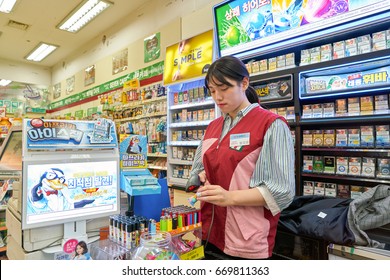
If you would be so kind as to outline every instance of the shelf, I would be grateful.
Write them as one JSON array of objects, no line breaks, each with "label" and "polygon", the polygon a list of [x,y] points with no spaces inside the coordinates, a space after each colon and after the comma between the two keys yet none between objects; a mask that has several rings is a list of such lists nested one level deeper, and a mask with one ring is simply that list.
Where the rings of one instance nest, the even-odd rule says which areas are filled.
[{"label": "shelf", "polygon": [[147,169],[148,167],[148,169],[161,170],[167,170],[167,167],[163,167],[154,165],[148,165]]},{"label": "shelf", "polygon": [[148,152],[147,157],[154,157],[167,158],[167,154],[159,153],[149,153]]},{"label": "shelf", "polygon": [[330,174],[314,173],[306,173],[302,172],[302,177],[314,178],[329,179],[340,181],[340,180],[344,180],[358,182],[377,183],[390,184],[390,177],[387,181],[383,178],[377,178],[357,177],[351,177],[347,175]]},{"label": "shelf", "polygon": [[116,119],[115,122],[120,122],[133,121],[142,119],[147,118],[161,117],[166,116],[166,113],[159,112],[157,113],[141,115],[134,117],[124,118],[120,119]]},{"label": "shelf", "polygon": [[170,161],[170,164],[185,165],[192,165],[193,161],[185,160],[176,159],[172,158]]},{"label": "shelf", "polygon": [[383,154],[387,156],[390,156],[390,149],[377,149],[371,148],[373,149],[365,148],[353,148],[347,147],[343,148],[341,147],[337,148],[333,147],[303,147],[305,148],[301,148],[302,152],[324,152],[341,153],[345,152],[350,153],[368,153]]},{"label": "shelf", "polygon": [[190,127],[207,126],[213,121],[211,120],[206,120],[204,121],[197,121],[189,122],[171,123],[169,126],[169,128],[175,128]]},{"label": "shelf", "polygon": [[197,107],[201,107],[211,105],[215,105],[214,101],[210,98],[200,102],[196,102],[183,104],[174,105],[170,106],[170,110],[173,111],[171,110],[187,109]]},{"label": "shelf", "polygon": [[168,142],[168,145],[171,146],[195,146],[195,147],[199,146],[199,145],[201,141],[199,140],[197,141],[174,141]]},{"label": "shelf", "polygon": [[310,126],[308,125],[317,126],[325,125],[346,124],[363,125],[368,124],[385,123],[389,123],[390,121],[390,114],[381,114],[379,115],[371,115],[349,116],[344,117],[324,118],[319,118],[313,119],[315,118],[307,119],[301,119],[298,123],[302,126]]},{"label": "shelf", "polygon": [[179,178],[169,177],[168,179],[168,183],[169,185],[173,185],[177,186],[185,188],[184,187],[186,186],[188,179]]}]

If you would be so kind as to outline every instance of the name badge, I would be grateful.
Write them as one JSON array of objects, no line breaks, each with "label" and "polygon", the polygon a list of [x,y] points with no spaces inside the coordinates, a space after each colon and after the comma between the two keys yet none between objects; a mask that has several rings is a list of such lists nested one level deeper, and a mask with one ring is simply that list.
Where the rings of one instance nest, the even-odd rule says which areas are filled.
[{"label": "name badge", "polygon": [[244,148],[243,147],[250,144],[250,133],[244,133],[240,134],[234,134],[230,135],[230,148],[235,150],[240,151]]}]

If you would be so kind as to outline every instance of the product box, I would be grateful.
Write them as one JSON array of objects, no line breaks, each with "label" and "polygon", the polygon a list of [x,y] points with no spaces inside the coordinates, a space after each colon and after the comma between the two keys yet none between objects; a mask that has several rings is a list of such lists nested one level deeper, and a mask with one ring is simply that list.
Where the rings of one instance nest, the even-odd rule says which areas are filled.
[{"label": "product box", "polygon": [[314,130],[312,131],[313,137],[313,146],[318,147],[323,146],[324,139],[323,136],[323,130]]},{"label": "product box", "polygon": [[324,160],[322,156],[313,156],[313,173],[323,173],[324,169]]},{"label": "product box", "polygon": [[294,106],[290,106],[286,108],[286,119],[289,120],[295,120],[295,110]]},{"label": "product box", "polygon": [[389,125],[377,125],[376,127],[375,125],[376,133],[376,141],[375,146],[378,148],[385,148],[390,147],[390,136]]},{"label": "product box", "polygon": [[307,65],[311,63],[310,58],[310,51],[306,49],[305,50],[301,50],[301,59],[300,66]]},{"label": "product box", "polygon": [[322,104],[313,104],[311,105],[312,109],[312,117],[315,118],[322,118],[323,116],[323,111]]},{"label": "product box", "polygon": [[378,158],[378,170],[377,177],[380,178],[390,178],[390,159],[388,158]]},{"label": "product box", "polygon": [[352,128],[354,129],[348,129],[348,147],[359,147],[360,145],[360,129],[356,128]]},{"label": "product box", "polygon": [[348,98],[348,115],[351,116],[355,116],[360,114],[360,101],[358,97],[354,97],[352,98]]},{"label": "product box", "polygon": [[248,73],[250,73],[251,75],[252,71],[252,64],[253,63],[249,62],[244,65],[246,66]]},{"label": "product box", "polygon": [[307,147],[312,147],[313,145],[313,135],[311,130],[303,130],[303,141],[302,146]]},{"label": "product box", "polygon": [[374,100],[373,96],[362,96],[364,97],[360,97],[360,106],[361,114],[365,115],[372,114],[373,114],[374,106]]},{"label": "product box", "polygon": [[304,155],[303,158],[303,167],[302,171],[304,172],[311,173],[313,172],[313,156],[309,155]]},{"label": "product box", "polygon": [[386,35],[386,31],[381,31],[372,34],[372,51],[374,51],[383,50],[387,48]]},{"label": "product box", "polygon": [[295,66],[295,54],[293,53],[288,53],[290,54],[286,54],[285,59],[286,63],[284,64],[286,64],[286,68],[296,67]]},{"label": "product box", "polygon": [[303,194],[304,196],[309,195],[314,195],[314,182],[312,181],[303,181]]},{"label": "product box", "polygon": [[336,158],[333,156],[325,156],[323,157],[324,163],[324,169],[323,173],[331,174],[335,174],[336,166]]},{"label": "product box", "polygon": [[352,185],[350,187],[350,198],[353,199],[359,198],[364,191],[364,187],[360,186],[356,186]]},{"label": "product box", "polygon": [[286,66],[286,59],[285,55],[279,55],[281,56],[277,56],[277,69],[284,69]]},{"label": "product box", "polygon": [[369,35],[364,35],[357,38],[358,50],[358,54],[362,54],[371,52],[371,36]]},{"label": "product box", "polygon": [[277,108],[277,114],[280,116],[284,117],[286,120],[286,107],[279,107],[281,108]]},{"label": "product box", "polygon": [[384,114],[388,113],[389,107],[388,99],[388,95],[386,94],[382,94],[384,95],[377,95],[374,97],[375,111],[376,114]]},{"label": "product box", "polygon": [[320,60],[321,62],[326,61],[332,60],[332,52],[333,54],[332,44],[325,44],[320,47],[320,53],[321,55]]},{"label": "product box", "polygon": [[347,56],[345,54],[345,41],[341,41],[333,43],[333,59],[345,58],[343,57]]},{"label": "product box", "polygon": [[335,106],[336,116],[346,116],[348,111],[347,110],[347,100],[345,99],[337,99],[335,102]]},{"label": "product box", "polygon": [[346,147],[348,142],[348,130],[346,129],[336,129],[336,147]]},{"label": "product box", "polygon": [[336,174],[345,175],[349,174],[348,173],[348,157],[337,157],[336,160],[336,165],[337,169],[336,170]]},{"label": "product box", "polygon": [[252,73],[256,73],[260,72],[260,65],[259,61],[253,61],[251,66],[252,68]]},{"label": "product box", "polygon": [[323,196],[325,195],[325,184],[322,182],[315,182],[314,185],[314,195],[318,195]]},{"label": "product box", "polygon": [[338,184],[337,187],[337,197],[341,198],[345,198],[349,199],[350,197],[350,185],[340,184]]},{"label": "product box", "polygon": [[349,157],[348,160],[348,175],[355,176],[360,176],[361,174],[361,163],[362,159],[359,157]]},{"label": "product box", "polygon": [[389,49],[390,49],[390,29],[385,31],[386,35],[386,48]]},{"label": "product box", "polygon": [[267,59],[263,59],[261,60],[260,61],[260,72],[267,72],[268,70],[268,61]]},{"label": "product box", "polygon": [[313,118],[312,105],[303,105],[302,108],[302,118],[304,119],[309,118]]},{"label": "product box", "polygon": [[358,54],[357,47],[357,39],[355,38],[350,38],[352,39],[345,40],[345,55],[346,57],[353,56]]},{"label": "product box", "polygon": [[336,197],[337,195],[337,184],[333,183],[325,183],[325,196],[332,197]]},{"label": "product box", "polygon": [[314,47],[310,49],[310,62],[311,64],[321,62],[321,48],[319,47]]},{"label": "product box", "polygon": [[276,57],[272,57],[274,58],[269,58],[268,61],[268,67],[269,71],[275,71],[277,68],[277,64]]},{"label": "product box", "polygon": [[372,126],[361,126],[360,129],[361,140],[360,141],[360,146],[365,147],[374,147],[374,127]]},{"label": "product box", "polygon": [[324,103],[322,107],[323,107],[323,117],[326,118],[334,117],[335,113],[335,104],[332,102],[327,102],[329,103]]},{"label": "product box", "polygon": [[362,160],[362,168],[361,175],[365,177],[371,177],[371,178],[375,177],[376,172],[375,167],[376,169],[376,158],[368,157],[363,157]]},{"label": "product box", "polygon": [[324,130],[324,146],[331,147],[335,146],[335,130],[333,129],[327,129],[329,130]]}]

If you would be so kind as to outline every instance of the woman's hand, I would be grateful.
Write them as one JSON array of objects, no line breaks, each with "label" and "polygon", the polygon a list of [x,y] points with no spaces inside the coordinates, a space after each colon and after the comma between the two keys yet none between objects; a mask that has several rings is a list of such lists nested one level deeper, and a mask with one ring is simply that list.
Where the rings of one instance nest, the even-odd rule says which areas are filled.
[{"label": "woman's hand", "polygon": [[202,202],[207,202],[220,206],[224,207],[233,205],[231,193],[220,186],[219,185],[215,185],[205,184],[206,185],[200,187],[197,192],[197,200],[201,201]]}]

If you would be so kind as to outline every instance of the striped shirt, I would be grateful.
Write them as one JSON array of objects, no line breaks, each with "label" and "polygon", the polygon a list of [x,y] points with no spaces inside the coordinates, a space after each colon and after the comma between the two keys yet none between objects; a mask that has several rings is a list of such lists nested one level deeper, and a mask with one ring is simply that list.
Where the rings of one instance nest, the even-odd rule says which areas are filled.
[{"label": "striped shirt", "polygon": [[[270,210],[273,215],[275,215],[284,209],[289,206],[295,194],[295,181],[294,166],[295,158],[293,142],[289,128],[282,120],[277,119],[271,124],[264,137],[263,146],[255,167],[250,183],[250,188],[257,187],[264,198],[266,203],[265,207]],[[232,120],[229,114],[225,116],[223,129],[219,141],[245,116],[254,108],[260,104],[254,103],[239,111],[235,119]],[[196,151],[192,168],[191,175],[200,173],[204,168],[201,157],[202,145],[203,138]]]}]

